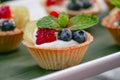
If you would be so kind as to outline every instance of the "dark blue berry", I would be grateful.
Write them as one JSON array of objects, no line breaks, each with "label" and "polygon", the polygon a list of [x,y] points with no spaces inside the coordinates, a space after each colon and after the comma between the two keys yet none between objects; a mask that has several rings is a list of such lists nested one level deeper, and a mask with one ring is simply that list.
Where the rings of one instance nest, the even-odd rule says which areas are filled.
[{"label": "dark blue berry", "polygon": [[81,6],[85,9],[86,9],[92,6],[92,3],[89,1],[83,1],[83,6]]},{"label": "dark blue berry", "polygon": [[70,10],[72,10],[76,11],[81,9],[81,5],[79,3],[75,2],[72,2],[68,4],[67,8]]},{"label": "dark blue berry", "polygon": [[65,41],[70,41],[72,38],[72,32],[67,28],[63,28],[65,29],[60,30],[60,32],[58,32],[58,39]]},{"label": "dark blue berry", "polygon": [[81,43],[85,42],[87,37],[85,31],[79,30],[80,31],[76,31],[72,33],[72,36],[73,40],[78,41],[76,42]]},{"label": "dark blue berry", "polygon": [[15,25],[13,21],[11,20],[4,20],[2,23],[2,25],[1,30],[4,31],[10,31],[15,29]]}]

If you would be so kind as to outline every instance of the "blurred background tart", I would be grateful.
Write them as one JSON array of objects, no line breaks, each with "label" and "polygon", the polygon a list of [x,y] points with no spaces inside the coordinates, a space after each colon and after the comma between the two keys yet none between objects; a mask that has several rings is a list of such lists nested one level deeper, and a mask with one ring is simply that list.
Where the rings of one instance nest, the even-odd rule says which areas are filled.
[{"label": "blurred background tart", "polygon": [[[61,12],[63,11],[67,13],[71,16],[73,16],[79,14],[91,14],[96,15],[100,13],[101,11],[101,7],[97,0],[45,0],[43,3],[44,6],[47,12],[49,13],[54,10],[54,11]],[[56,3],[57,2],[59,3]]]},{"label": "blurred background tart", "polygon": [[17,49],[20,44],[22,40],[23,34],[23,29],[25,25],[29,20],[29,14],[26,8],[21,6],[12,6],[4,5],[0,5],[0,53],[8,52]]},{"label": "blurred background tart", "polygon": [[115,41],[117,45],[120,45],[120,9],[118,8],[114,8],[109,14],[108,16],[107,14],[107,16],[103,18],[102,23],[103,26],[108,30]]},{"label": "blurred background tart", "polygon": [[111,10],[115,7],[112,3],[111,5],[111,0],[104,0],[109,10]]}]

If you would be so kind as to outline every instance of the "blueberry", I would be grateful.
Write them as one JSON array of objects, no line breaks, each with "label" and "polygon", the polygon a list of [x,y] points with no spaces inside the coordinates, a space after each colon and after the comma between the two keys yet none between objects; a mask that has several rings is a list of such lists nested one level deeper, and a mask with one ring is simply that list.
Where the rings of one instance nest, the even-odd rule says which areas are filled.
[{"label": "blueberry", "polygon": [[76,31],[72,33],[72,36],[73,40],[78,41],[76,42],[81,43],[85,42],[87,37],[85,31],[81,30],[77,31]]},{"label": "blueberry", "polygon": [[76,11],[81,9],[81,5],[78,3],[76,2],[72,3],[73,2],[69,3],[67,7],[69,10],[73,10]]},{"label": "blueberry", "polygon": [[4,31],[10,31],[15,29],[15,25],[13,21],[11,20],[4,20],[2,23],[2,25],[1,30]]},{"label": "blueberry", "polygon": [[58,32],[58,39],[65,41],[70,41],[72,38],[72,32],[67,28],[63,28],[65,29],[60,30],[60,32]]},{"label": "blueberry", "polygon": [[92,6],[92,3],[89,1],[83,1],[83,8],[86,9]]}]

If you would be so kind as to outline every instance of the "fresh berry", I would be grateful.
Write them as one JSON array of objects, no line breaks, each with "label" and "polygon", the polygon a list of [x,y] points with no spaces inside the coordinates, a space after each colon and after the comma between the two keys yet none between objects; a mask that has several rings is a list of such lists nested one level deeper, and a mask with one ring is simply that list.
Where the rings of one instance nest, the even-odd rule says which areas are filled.
[{"label": "fresh berry", "polygon": [[83,1],[83,8],[86,9],[92,6],[92,3],[89,1]]},{"label": "fresh berry", "polygon": [[70,10],[72,10],[76,11],[81,9],[81,5],[79,3],[75,2],[74,3],[70,2],[72,3],[68,4],[67,8]]},{"label": "fresh berry", "polygon": [[50,15],[55,17],[58,18],[59,14],[59,13],[55,11],[51,11],[53,12],[50,12]]},{"label": "fresh berry", "polygon": [[81,43],[85,42],[87,37],[85,31],[79,30],[80,31],[76,31],[72,33],[72,36],[73,40],[78,41],[76,42]]},{"label": "fresh berry", "polygon": [[55,0],[55,4],[57,5],[61,5],[62,4],[64,0]]},{"label": "fresh berry", "polygon": [[47,6],[50,6],[55,4],[55,0],[47,0],[46,3]]},{"label": "fresh berry", "polygon": [[60,31],[58,34],[58,39],[65,41],[70,41],[72,38],[72,32],[67,28],[65,28],[61,30]]},{"label": "fresh berry", "polygon": [[15,23],[11,20],[4,20],[2,23],[1,30],[4,31],[10,31],[15,29]]},{"label": "fresh berry", "polygon": [[56,40],[55,31],[56,30],[44,28],[38,28],[37,34],[36,37],[36,44],[39,45],[45,43],[52,42]]},{"label": "fresh berry", "polygon": [[1,6],[0,9],[0,19],[3,18],[11,18],[11,14],[10,7],[8,6]]}]

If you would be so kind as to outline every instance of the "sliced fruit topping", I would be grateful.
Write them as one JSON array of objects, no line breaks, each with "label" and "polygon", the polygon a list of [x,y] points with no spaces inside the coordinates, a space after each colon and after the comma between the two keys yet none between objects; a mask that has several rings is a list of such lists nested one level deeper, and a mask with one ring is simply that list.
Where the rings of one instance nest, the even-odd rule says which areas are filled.
[{"label": "sliced fruit topping", "polygon": [[76,11],[81,9],[81,5],[75,0],[71,0],[71,4],[70,2],[67,7],[69,10],[73,10]]},{"label": "sliced fruit topping", "polygon": [[14,21],[12,20],[5,20],[2,22],[1,29],[3,31],[9,31],[14,30],[16,26],[15,25]]},{"label": "sliced fruit topping", "polygon": [[12,6],[11,4],[10,8],[12,13],[12,17],[16,24],[16,27],[20,29],[23,29],[25,27],[26,23],[28,23],[30,20],[29,16],[30,18],[29,13],[29,12],[27,8],[23,6]]},{"label": "sliced fruit topping", "polygon": [[3,18],[8,19],[12,17],[11,14],[10,7],[8,6],[0,6],[0,19]]},{"label": "sliced fruit topping", "polygon": [[55,11],[51,11],[53,12],[50,12],[50,15],[54,17],[58,18],[59,14],[59,13]]},{"label": "sliced fruit topping", "polygon": [[56,30],[44,28],[39,28],[37,32],[36,39],[36,44],[39,45],[45,43],[52,42],[56,40],[55,31]]},{"label": "sliced fruit topping", "polygon": [[83,8],[86,9],[92,6],[92,3],[89,1],[83,1]]},{"label": "sliced fruit topping", "polygon": [[72,33],[72,36],[73,40],[77,41],[78,43],[82,43],[86,41],[87,36],[85,32],[86,31],[80,30],[78,31],[76,31]]},{"label": "sliced fruit topping", "polygon": [[32,22],[28,22],[25,27],[24,30],[24,32],[23,39],[27,42],[34,45],[34,44],[36,41],[34,39],[34,32],[36,28],[36,25],[37,21],[30,21]]},{"label": "sliced fruit topping", "polygon": [[69,30],[71,29],[65,28],[61,30],[60,31],[58,34],[58,39],[65,41],[70,41],[72,38],[72,32]]}]

